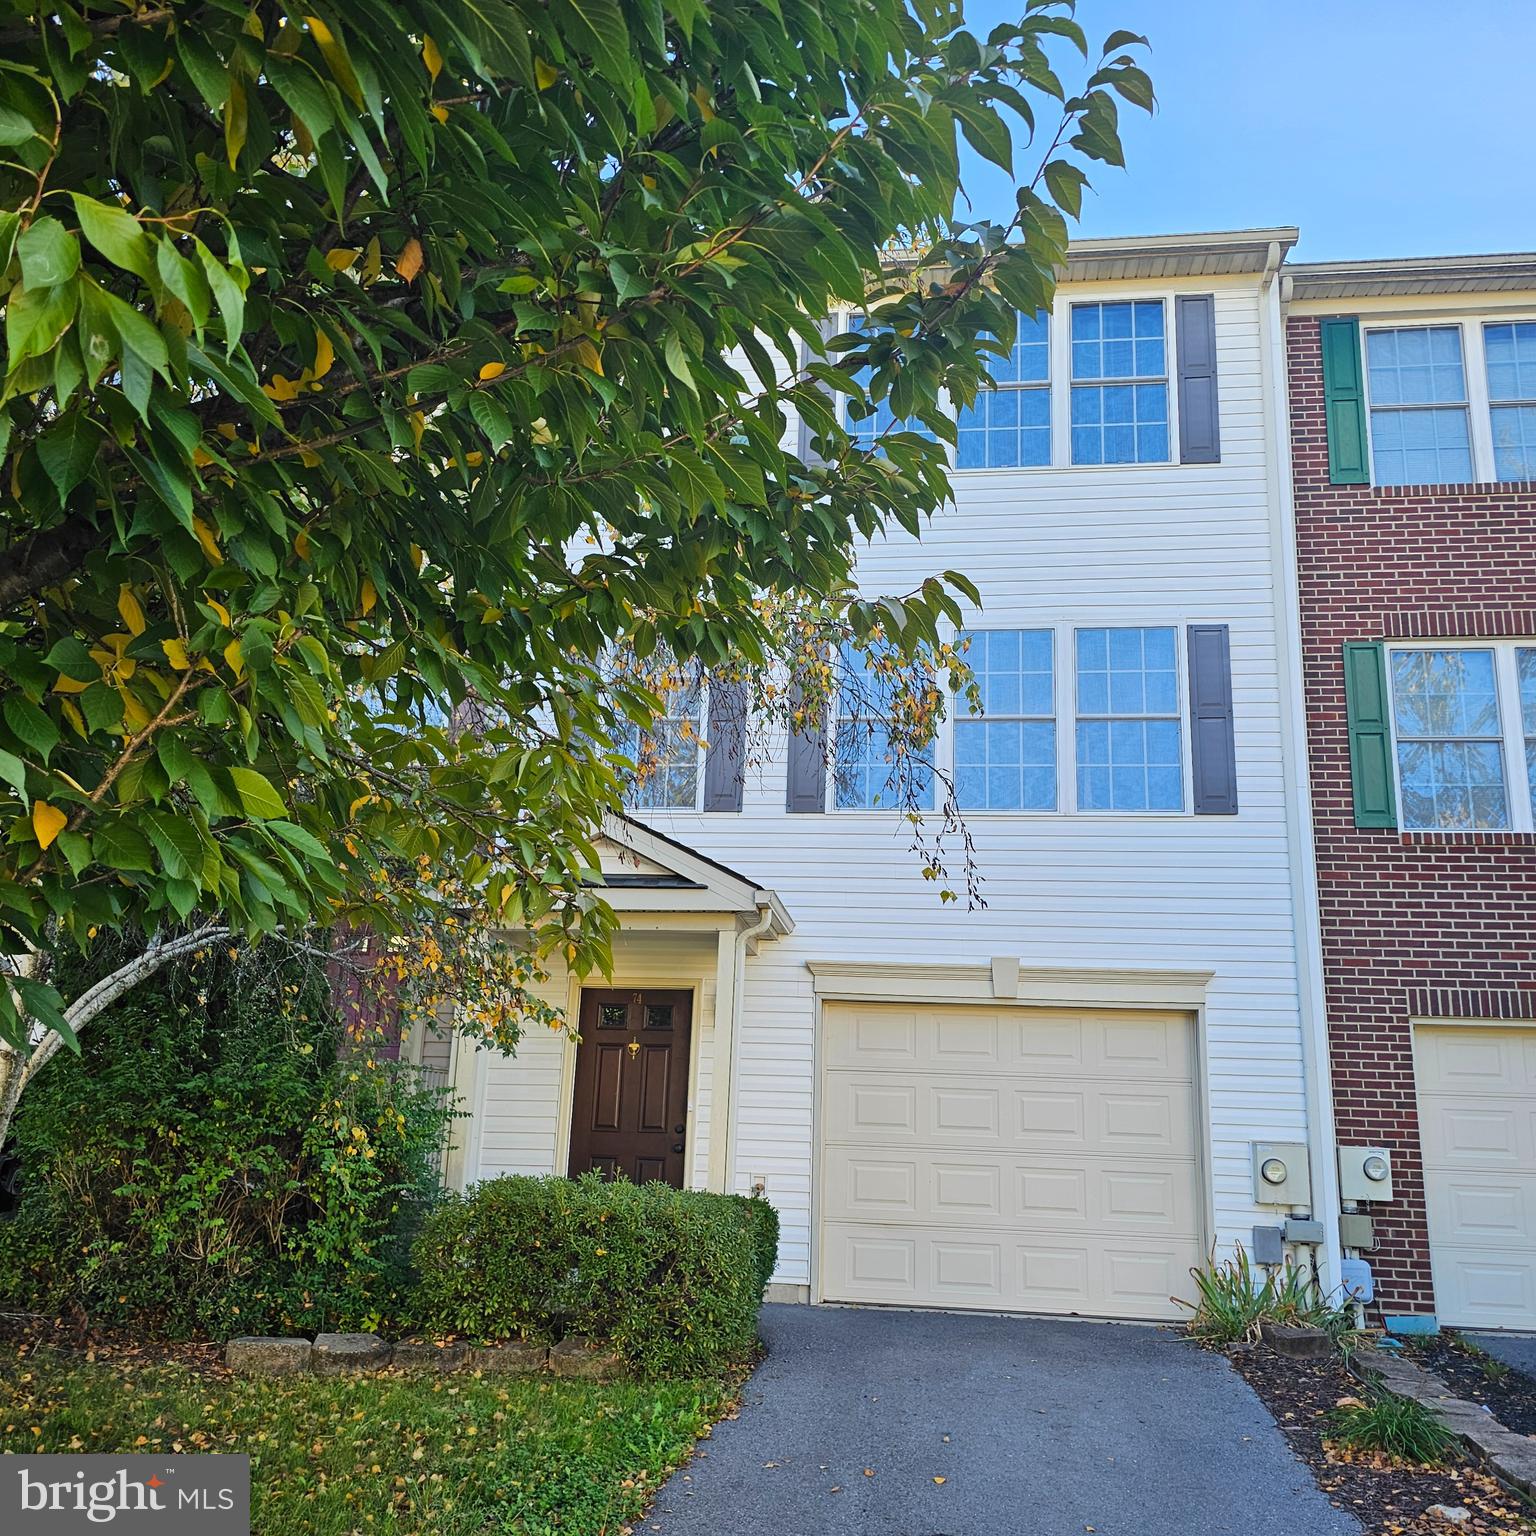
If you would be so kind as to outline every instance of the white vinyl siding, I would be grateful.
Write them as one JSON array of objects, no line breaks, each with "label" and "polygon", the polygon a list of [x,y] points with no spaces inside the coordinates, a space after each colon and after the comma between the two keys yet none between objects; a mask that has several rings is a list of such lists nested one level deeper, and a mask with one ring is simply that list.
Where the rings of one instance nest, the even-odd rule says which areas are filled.
[{"label": "white vinyl siding", "polygon": [[[822,1020],[808,963],[980,964],[997,955],[1063,974],[1098,968],[1208,971],[1197,1036],[1204,1110],[1200,1177],[1212,1215],[1203,1235],[1225,1252],[1275,1216],[1253,1203],[1250,1142],[1306,1140],[1305,1086],[1286,798],[1289,764],[1283,744],[1276,566],[1266,434],[1267,372],[1260,279],[1190,278],[1182,291],[1215,293],[1222,451],[1220,464],[1069,467],[1065,304],[1146,293],[1145,285],[1062,285],[1057,302],[1053,470],[1001,469],[956,473],[955,499],[916,540],[892,533],[861,550],[859,580],[867,595],[914,590],[934,570],[959,569],[979,583],[984,601],[967,626],[1022,630],[1057,625],[1058,721],[1071,720],[1071,630],[1207,622],[1229,623],[1241,813],[1231,817],[974,813],[968,822],[987,905],[941,902],[911,849],[911,829],[893,812],[786,816],[784,750],[747,772],[740,816],[648,811],[645,821],[776,892],[797,925],[792,936],[761,943],[746,962],[738,1046],[733,1187],[745,1193],[759,1176],[783,1223],[777,1281],[810,1283],[817,1041]],[[555,1088],[542,1066],[551,1048],[542,1034],[509,1062],[487,1058],[495,1079],[485,1113],[499,1157],[531,1164],[516,1124],[554,1126]],[[950,839],[946,856],[957,872],[960,850]]]}]

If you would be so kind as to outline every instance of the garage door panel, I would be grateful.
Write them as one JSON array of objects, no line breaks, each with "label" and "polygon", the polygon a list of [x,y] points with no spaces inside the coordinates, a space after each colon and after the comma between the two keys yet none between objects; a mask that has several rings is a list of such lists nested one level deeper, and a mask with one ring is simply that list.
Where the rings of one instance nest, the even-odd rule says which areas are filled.
[{"label": "garage door panel", "polygon": [[1536,1100],[1523,1101],[1502,1094],[1460,1098],[1437,1092],[1421,1097],[1421,1143],[1426,1158],[1438,1164],[1469,1169],[1501,1167],[1530,1167],[1536,1160]]},{"label": "garage door panel", "polygon": [[1443,1323],[1467,1327],[1536,1328],[1536,1030],[1420,1026],[1415,1033],[1415,1058],[1431,1260],[1437,1311]]},{"label": "garage door panel", "polygon": [[840,1068],[825,1073],[824,1126],[829,1143],[951,1145],[1002,1151],[1022,1147],[1044,1151],[1108,1150],[1128,1154],[1190,1158],[1196,1155],[1195,1091],[1191,1083],[1112,1079],[1054,1085],[1019,1075],[1013,1080],[980,1081],[955,1073],[931,1076],[919,1069],[915,1081],[892,1074]]}]

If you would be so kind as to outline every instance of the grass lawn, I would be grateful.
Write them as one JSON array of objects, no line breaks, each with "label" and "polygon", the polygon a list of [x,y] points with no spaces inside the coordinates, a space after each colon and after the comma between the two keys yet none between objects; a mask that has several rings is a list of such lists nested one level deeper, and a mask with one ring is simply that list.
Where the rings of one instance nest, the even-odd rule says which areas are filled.
[{"label": "grass lawn", "polygon": [[269,1382],[238,1380],[177,1364],[98,1361],[44,1351],[0,1364],[0,1452],[211,1451],[248,1452],[252,1460],[252,1523],[259,1536],[328,1536],[385,1531],[394,1536],[467,1536],[470,1532],[615,1536],[642,1511],[658,1484],[729,1405],[733,1388],[724,1381],[653,1384],[410,1376],[322,1379],[305,1376]]}]

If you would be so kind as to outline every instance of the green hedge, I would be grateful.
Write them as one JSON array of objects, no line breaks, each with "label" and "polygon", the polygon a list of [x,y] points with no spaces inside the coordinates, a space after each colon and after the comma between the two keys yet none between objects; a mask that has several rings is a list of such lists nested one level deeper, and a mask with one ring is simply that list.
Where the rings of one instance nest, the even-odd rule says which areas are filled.
[{"label": "green hedge", "polygon": [[484,1183],[467,1196],[447,1199],[432,1214],[415,1243],[415,1322],[424,1331],[493,1339],[520,1337],[549,1344],[571,1333],[611,1343],[631,1368],[643,1374],[696,1374],[745,1357],[754,1345],[757,1312],[776,1260],[778,1216],[765,1200],[603,1180],[589,1174],[578,1180],[511,1176]]}]

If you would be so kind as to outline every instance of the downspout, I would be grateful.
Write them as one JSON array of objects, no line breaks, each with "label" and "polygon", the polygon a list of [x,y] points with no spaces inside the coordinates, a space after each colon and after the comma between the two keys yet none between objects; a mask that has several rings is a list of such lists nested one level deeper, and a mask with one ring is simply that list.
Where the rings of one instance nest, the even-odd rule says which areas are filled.
[{"label": "downspout", "polygon": [[737,1043],[742,1029],[745,969],[748,947],[757,939],[765,935],[773,924],[775,915],[770,899],[760,895],[757,921],[737,934],[733,980],[732,1033],[726,1065],[727,1083],[719,1102],[725,1107],[724,1124],[711,1128],[711,1136],[723,1134],[725,1149],[723,1185],[725,1193],[734,1193],[736,1156],[735,1135],[738,1094]]},{"label": "downspout", "polygon": [[1318,1278],[1325,1299],[1337,1296],[1341,1284],[1340,1205],[1334,1116],[1308,756],[1299,585],[1290,447],[1291,443],[1278,244],[1272,243],[1263,274],[1264,320],[1260,333],[1272,406],[1267,417],[1271,535],[1274,552],[1276,625],[1280,659],[1279,674],[1287,835],[1292,847],[1291,873],[1313,1215],[1324,1226]]}]

